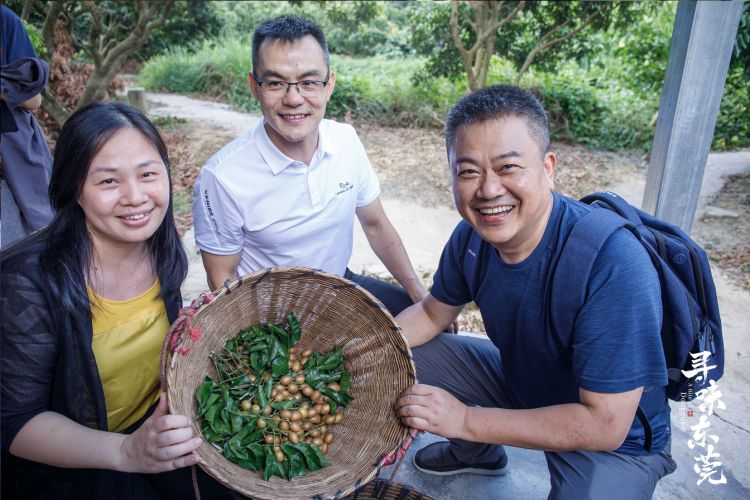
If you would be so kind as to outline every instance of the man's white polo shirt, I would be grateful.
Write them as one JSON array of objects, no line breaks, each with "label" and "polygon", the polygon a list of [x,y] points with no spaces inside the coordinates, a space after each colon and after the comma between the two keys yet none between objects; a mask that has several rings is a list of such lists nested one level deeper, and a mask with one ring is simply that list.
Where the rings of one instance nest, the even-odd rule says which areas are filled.
[{"label": "man's white polo shirt", "polygon": [[320,123],[318,145],[309,167],[286,156],[270,141],[262,119],[256,128],[228,144],[212,157],[201,170],[195,185],[192,213],[197,247],[209,253],[220,255],[242,254],[237,272],[242,275],[264,268],[289,265],[305,266],[343,275],[352,252],[354,216],[356,208],[367,205],[379,197],[380,187],[362,144],[352,126],[325,119]]}]

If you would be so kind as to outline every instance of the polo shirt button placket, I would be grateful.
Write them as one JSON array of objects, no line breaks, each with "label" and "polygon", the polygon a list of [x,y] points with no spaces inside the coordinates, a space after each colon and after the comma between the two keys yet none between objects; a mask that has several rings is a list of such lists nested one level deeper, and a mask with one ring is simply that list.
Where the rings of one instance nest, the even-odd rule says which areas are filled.
[{"label": "polo shirt button placket", "polygon": [[320,198],[318,190],[316,184],[316,179],[314,173],[311,172],[311,167],[307,167],[307,175],[308,187],[310,195],[311,202],[314,207],[320,203]]}]

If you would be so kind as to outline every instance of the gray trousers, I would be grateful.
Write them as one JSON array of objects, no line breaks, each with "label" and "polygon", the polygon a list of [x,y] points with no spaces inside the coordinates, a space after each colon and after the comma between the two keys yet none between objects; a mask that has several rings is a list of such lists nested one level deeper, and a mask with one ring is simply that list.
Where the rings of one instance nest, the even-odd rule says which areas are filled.
[{"label": "gray trousers", "polygon": [[[575,451],[565,452],[545,452],[551,483],[550,499],[651,499],[658,480],[675,470],[676,465],[668,449],[656,454],[643,456],[636,456],[613,452]],[[499,351],[489,340],[443,333],[432,341],[414,349],[413,354],[419,382],[443,388],[467,405],[484,407],[519,408],[508,390],[502,369]],[[453,454],[462,462],[475,463],[495,461],[505,453],[502,446],[451,440]]]}]

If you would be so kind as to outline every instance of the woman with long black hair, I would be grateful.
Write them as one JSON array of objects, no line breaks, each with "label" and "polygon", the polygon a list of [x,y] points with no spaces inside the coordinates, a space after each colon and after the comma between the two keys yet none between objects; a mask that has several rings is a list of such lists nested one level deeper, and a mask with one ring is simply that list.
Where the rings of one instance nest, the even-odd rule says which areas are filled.
[{"label": "woman with long black hair", "polygon": [[[118,103],[94,103],[74,113],[62,128],[55,151],[49,194],[56,216],[48,226],[0,254],[0,315],[2,358],[2,498],[147,498],[192,496],[193,488],[189,467],[197,462],[195,451],[202,440],[192,433],[188,416],[170,415],[159,385],[159,356],[164,336],[181,305],[179,288],[187,273],[187,260],[174,224],[167,148],[152,123],[134,108]],[[207,498],[232,495],[201,473],[200,482]]]}]

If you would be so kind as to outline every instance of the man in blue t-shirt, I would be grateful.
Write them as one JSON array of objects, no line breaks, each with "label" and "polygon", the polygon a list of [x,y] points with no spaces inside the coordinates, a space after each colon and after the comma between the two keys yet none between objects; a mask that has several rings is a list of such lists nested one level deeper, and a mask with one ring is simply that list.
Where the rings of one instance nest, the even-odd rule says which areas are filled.
[{"label": "man in blue t-shirt", "polygon": [[[501,444],[545,451],[551,479],[551,498],[650,498],[659,479],[676,468],[670,454],[669,408],[665,392],[667,376],[660,336],[662,313],[658,276],[641,244],[625,228],[614,233],[596,256],[582,307],[575,313],[572,331],[553,313],[552,279],[571,228],[592,208],[553,191],[556,156],[551,151],[547,115],[538,100],[527,91],[511,86],[494,86],[462,97],[446,116],[446,143],[456,205],[463,218],[445,247],[430,295],[396,317],[412,347],[420,383],[406,390],[395,406],[404,424],[451,439],[429,445],[415,454],[415,466],[425,472],[443,475],[468,472],[489,475],[502,474],[508,461]],[[490,340],[441,333],[469,301],[477,303]]]}]

